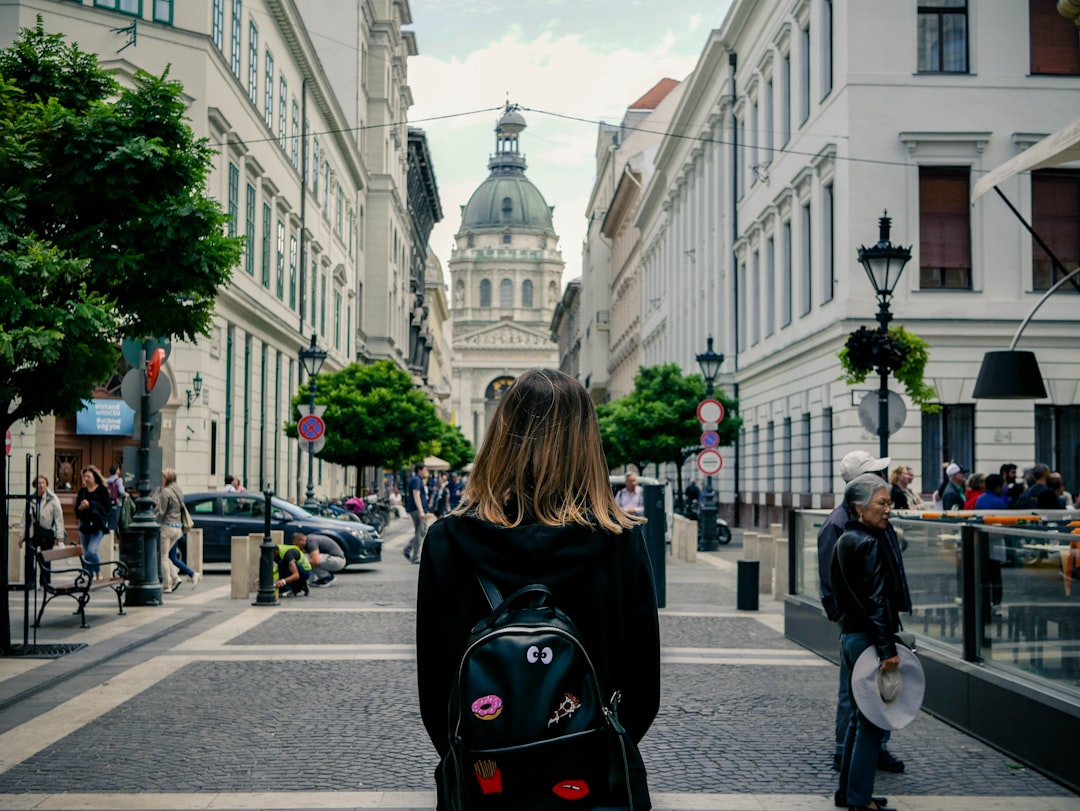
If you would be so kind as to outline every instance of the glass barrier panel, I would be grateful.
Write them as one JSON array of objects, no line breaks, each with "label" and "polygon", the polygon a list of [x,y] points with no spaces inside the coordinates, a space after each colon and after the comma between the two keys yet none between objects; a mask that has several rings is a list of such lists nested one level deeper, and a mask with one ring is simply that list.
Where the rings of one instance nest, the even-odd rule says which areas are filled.
[{"label": "glass barrier panel", "polygon": [[830,512],[821,510],[800,510],[794,513],[795,529],[794,537],[796,546],[795,560],[796,564],[796,593],[814,601],[820,602],[820,583],[817,554],[817,534]]},{"label": "glass barrier panel", "polygon": [[898,534],[913,607],[912,617],[900,615],[906,629],[951,647],[955,647],[957,655],[961,655],[963,642],[962,567],[961,521],[927,521],[896,519],[892,523]]},{"label": "glass barrier panel", "polygon": [[987,556],[981,591],[983,632],[978,644],[983,661],[1033,674],[1080,697],[1080,581],[1080,535],[1072,535],[1068,527],[1042,525],[1019,528],[980,526],[976,534],[976,549],[985,544]]}]

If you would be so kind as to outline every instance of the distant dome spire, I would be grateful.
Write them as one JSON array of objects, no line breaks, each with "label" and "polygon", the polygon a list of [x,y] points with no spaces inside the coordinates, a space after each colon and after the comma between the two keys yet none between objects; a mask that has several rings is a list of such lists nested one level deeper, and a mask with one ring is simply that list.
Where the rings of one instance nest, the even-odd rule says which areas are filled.
[{"label": "distant dome spire", "polygon": [[488,168],[493,172],[512,172],[523,173],[526,166],[525,157],[520,152],[519,135],[527,126],[518,104],[511,104],[508,99],[503,114],[496,123],[495,131],[496,137],[496,152],[489,159]]}]

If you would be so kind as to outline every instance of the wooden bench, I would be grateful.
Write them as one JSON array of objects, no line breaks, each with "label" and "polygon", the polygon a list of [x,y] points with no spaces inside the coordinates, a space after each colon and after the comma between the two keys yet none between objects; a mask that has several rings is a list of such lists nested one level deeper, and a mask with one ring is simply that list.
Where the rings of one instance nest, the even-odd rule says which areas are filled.
[{"label": "wooden bench", "polygon": [[89,601],[91,592],[108,587],[115,592],[118,602],[119,614],[124,616],[123,597],[127,587],[128,567],[121,561],[104,561],[99,564],[103,570],[112,567],[111,575],[95,579],[89,569],[89,565],[82,556],[83,549],[79,545],[37,551],[36,557],[39,568],[39,580],[45,595],[33,625],[38,628],[45,608],[55,596],[69,596],[76,600],[82,628],[88,628],[85,615],[85,607]]}]

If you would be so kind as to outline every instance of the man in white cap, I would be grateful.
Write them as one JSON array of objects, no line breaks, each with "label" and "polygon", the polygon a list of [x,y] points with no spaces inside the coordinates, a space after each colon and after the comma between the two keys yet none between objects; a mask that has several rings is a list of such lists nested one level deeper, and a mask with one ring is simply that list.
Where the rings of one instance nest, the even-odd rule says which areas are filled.
[{"label": "man in white cap", "polygon": [[[850,515],[842,500],[824,522],[817,536],[820,582],[823,607],[829,619],[834,622],[839,621],[840,615],[833,593],[831,578],[831,563],[836,542],[843,533],[848,522],[858,517]],[[845,669],[841,667],[835,726],[835,743],[833,765],[835,772],[840,770],[844,740],[853,710],[849,680]],[[861,449],[849,453],[842,458],[839,468],[839,473],[845,485],[862,473],[876,473],[886,480],[891,457],[877,458]],[[901,774],[905,768],[904,762],[887,750],[889,735],[887,731],[882,741],[878,762],[878,769]],[[892,540],[896,545],[896,557],[900,557],[899,546],[893,534]]]},{"label": "man in white cap", "polygon": [[943,509],[947,511],[957,509],[963,509],[965,500],[965,493],[966,471],[959,465],[953,462],[946,469],[946,475],[948,482],[942,494]]}]

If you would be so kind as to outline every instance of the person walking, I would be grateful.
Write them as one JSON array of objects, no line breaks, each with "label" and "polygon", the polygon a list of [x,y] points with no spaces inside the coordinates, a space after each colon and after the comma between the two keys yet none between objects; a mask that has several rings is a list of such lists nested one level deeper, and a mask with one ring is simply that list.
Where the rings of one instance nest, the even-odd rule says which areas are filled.
[{"label": "person walking", "polygon": [[406,490],[405,505],[406,510],[412,520],[414,529],[413,536],[403,551],[404,556],[412,563],[419,563],[422,542],[424,537],[425,522],[428,517],[427,509],[428,497],[426,485],[427,468],[423,463],[419,463],[414,466],[414,474],[409,478]]},{"label": "person walking", "polygon": [[[615,505],[593,405],[582,384],[560,371],[536,368],[519,376],[500,399],[458,509],[432,526],[423,550],[418,582],[416,629],[417,676],[421,716],[430,739],[441,758],[449,753],[448,707],[457,663],[473,626],[491,612],[477,576],[482,575],[507,595],[528,584],[542,584],[551,590],[554,602],[575,624],[596,671],[604,695],[621,694],[618,717],[634,744],[644,737],[658,711],[660,679],[658,618],[650,565],[639,520]],[[629,746],[631,797],[621,779],[615,787],[591,786],[583,808],[649,808],[650,803],[644,767],[636,746]],[[441,762],[436,772],[439,811],[453,808],[447,793],[447,767]]]},{"label": "person walking", "polygon": [[66,536],[62,506],[56,496],[48,486],[50,480],[42,474],[34,479],[34,490],[29,499],[24,521],[23,537],[19,540],[20,548],[29,540],[29,546],[26,554],[32,560],[37,551],[52,549],[55,545],[64,543]]},{"label": "person walking", "polygon": [[110,532],[116,533],[118,529],[118,520],[126,495],[121,466],[115,465],[109,467],[109,476],[104,480],[108,491],[111,504],[108,526]]},{"label": "person walking", "polygon": [[[830,514],[823,523],[817,537],[820,590],[823,608],[831,621],[838,622],[841,616],[833,594],[831,565],[835,544],[844,531],[848,523],[856,517],[843,500]],[[841,667],[838,689],[834,731],[833,770],[840,771],[844,740],[853,714],[853,704],[847,672]],[[867,473],[873,473],[883,480],[891,461],[890,457],[876,458],[864,450],[855,450],[844,456],[839,467],[839,473],[845,485],[858,476]],[[887,747],[889,736],[887,732],[882,739],[877,768],[894,773],[902,773],[905,769],[905,762],[891,753]],[[899,543],[890,525],[889,529],[899,555]]]},{"label": "person walking", "polygon": [[[900,554],[888,532],[891,503],[889,485],[875,474],[862,474],[849,481],[844,493],[844,505],[855,518],[846,525],[844,534],[837,541],[830,567],[841,631],[841,669],[846,672],[849,685],[856,660],[871,645],[875,649],[883,672],[895,671],[900,666],[895,637],[901,626],[899,614],[913,609]],[[863,811],[877,811],[886,807],[886,798],[873,796],[874,776],[885,731],[875,725],[855,706],[845,736],[838,788],[834,798],[835,805]]]},{"label": "person walking", "polygon": [[180,586],[182,582],[179,571],[170,558],[171,550],[183,534],[182,519],[183,492],[177,483],[177,474],[174,468],[165,468],[162,472],[162,486],[157,495],[156,515],[160,528],[160,573],[163,592],[175,592]]},{"label": "person walking", "polygon": [[92,465],[82,468],[82,477],[83,485],[78,492],[75,503],[79,538],[87,568],[95,579],[100,578],[100,561],[99,550],[104,534],[107,530],[111,505],[104,479],[98,469]]}]

